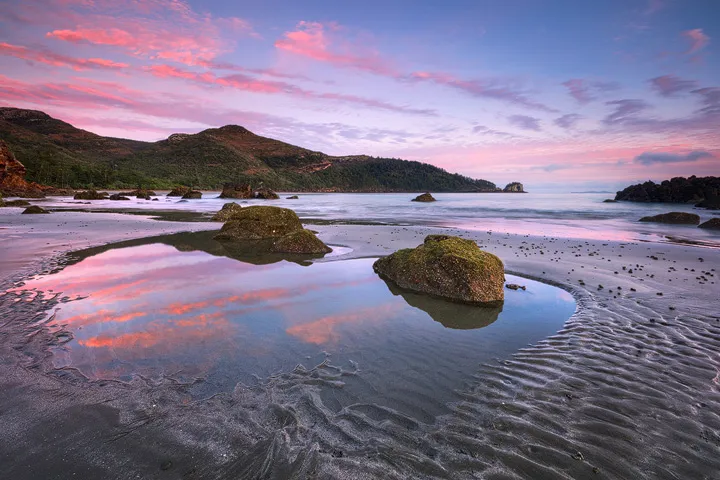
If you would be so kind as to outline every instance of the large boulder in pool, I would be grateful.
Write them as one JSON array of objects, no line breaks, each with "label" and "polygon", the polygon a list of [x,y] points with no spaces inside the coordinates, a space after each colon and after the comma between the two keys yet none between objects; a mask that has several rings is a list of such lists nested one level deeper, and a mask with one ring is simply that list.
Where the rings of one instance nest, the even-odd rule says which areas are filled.
[{"label": "large boulder in pool", "polygon": [[670,224],[678,224],[697,225],[700,223],[700,219],[699,215],[690,213],[680,212],[671,212],[669,213],[643,217],[638,221],[643,222],[661,223]]},{"label": "large boulder in pool", "polygon": [[412,201],[417,202],[434,202],[437,200],[428,192],[427,192],[420,195],[413,199],[412,200]]},{"label": "large boulder in pool", "polygon": [[183,196],[191,190],[191,188],[186,186],[178,186],[174,188],[167,194],[167,197],[181,197]]},{"label": "large boulder in pool", "polygon": [[423,244],[413,249],[403,249],[376,261],[373,266],[374,270],[383,277],[390,280],[402,288],[443,298],[456,302],[480,305],[499,305],[504,299],[504,265],[498,257],[480,249],[474,241],[446,235],[428,235]]},{"label": "large boulder in pool", "polygon": [[708,229],[720,230],[720,218],[713,218],[699,225],[699,228]]},{"label": "large boulder in pool", "polygon": [[182,199],[201,199],[202,197],[202,192],[200,191],[190,190],[182,196]]},{"label": "large boulder in pool", "polygon": [[303,230],[303,226],[294,211],[284,208],[269,206],[251,206],[242,209],[234,214],[231,219],[224,224],[220,232],[214,239],[226,241],[231,240],[255,240],[281,237],[287,234]]},{"label": "large boulder in pool", "polygon": [[86,191],[79,192],[74,195],[74,199],[81,200],[103,200],[108,198],[108,194],[105,192],[98,192],[95,190],[88,190]]},{"label": "large boulder in pool", "polygon": [[274,253],[303,254],[322,254],[329,253],[333,250],[325,244],[311,231],[305,229],[289,233],[281,237],[270,247],[270,251]]},{"label": "large boulder in pool", "polygon": [[21,213],[24,214],[46,214],[50,213],[50,212],[37,205],[33,205],[33,206],[28,207]]},{"label": "large boulder in pool", "polygon": [[239,204],[232,202],[224,204],[220,211],[219,211],[212,217],[212,221],[216,221],[225,222],[229,220],[238,212],[242,210],[242,208]]}]

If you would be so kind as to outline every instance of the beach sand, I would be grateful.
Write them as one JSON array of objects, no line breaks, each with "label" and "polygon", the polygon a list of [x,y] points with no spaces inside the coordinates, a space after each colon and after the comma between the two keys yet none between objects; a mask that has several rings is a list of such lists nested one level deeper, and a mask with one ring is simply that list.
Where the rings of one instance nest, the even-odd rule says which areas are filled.
[{"label": "beach sand", "polygon": [[[464,400],[430,426],[385,409],[362,405],[333,412],[321,403],[318,389],[342,380],[342,371],[333,368],[301,369],[279,375],[256,387],[238,386],[234,392],[197,401],[172,376],[158,382],[136,377],[132,382],[88,381],[72,368],[53,369],[48,349],[62,337],[41,323],[43,312],[62,300],[0,295],[0,462],[7,478],[289,478],[466,478],[664,478],[717,478],[720,467],[720,314],[718,277],[720,249],[657,243],[591,241],[421,227],[342,225],[313,225],[327,244],[351,247],[352,253],[324,261],[385,255],[401,248],[417,246],[428,233],[447,233],[477,240],[481,247],[501,257],[508,271],[561,286],[575,295],[579,309],[558,334],[489,365],[479,366],[475,381],[460,393]],[[220,228],[218,223],[165,222],[134,215],[75,212],[20,217],[0,211],[1,292],[31,274],[51,270],[62,264],[62,252],[133,238],[176,232]]]}]

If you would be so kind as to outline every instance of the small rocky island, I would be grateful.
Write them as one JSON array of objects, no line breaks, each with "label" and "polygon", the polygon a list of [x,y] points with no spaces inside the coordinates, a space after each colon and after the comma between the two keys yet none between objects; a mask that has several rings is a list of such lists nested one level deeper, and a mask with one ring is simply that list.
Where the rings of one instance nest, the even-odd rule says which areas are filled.
[{"label": "small rocky island", "polygon": [[428,192],[426,192],[412,199],[413,202],[423,202],[425,203],[434,202],[437,200]]},{"label": "small rocky island", "polygon": [[505,193],[527,193],[524,189],[524,187],[522,183],[518,182],[510,182],[512,183],[508,183],[502,191]]},{"label": "small rocky island", "polygon": [[373,266],[376,273],[404,289],[432,295],[452,301],[476,305],[496,306],[504,302],[504,266],[502,261],[496,256],[480,249],[474,241],[447,235],[427,235],[423,244],[413,249],[403,249],[376,261]]}]

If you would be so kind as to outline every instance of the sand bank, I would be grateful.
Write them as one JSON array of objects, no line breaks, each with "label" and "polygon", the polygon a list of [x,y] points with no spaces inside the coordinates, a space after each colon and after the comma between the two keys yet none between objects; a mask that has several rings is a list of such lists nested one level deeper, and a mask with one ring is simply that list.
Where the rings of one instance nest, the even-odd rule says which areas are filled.
[{"label": "sand bank", "polygon": [[[558,334],[490,365],[479,366],[477,380],[461,392],[464,401],[452,406],[453,413],[428,424],[368,404],[333,412],[323,405],[318,391],[342,381],[343,370],[329,365],[283,373],[252,389],[240,386],[233,392],[197,402],[171,377],[157,383],[137,377],[131,382],[88,382],[71,369],[53,370],[46,347],[57,341],[57,333],[35,324],[40,312],[59,301],[0,295],[0,393],[0,461],[11,478],[137,478],[287,478],[292,473],[303,478],[712,478],[720,469],[720,311],[717,301],[720,250],[680,245],[588,241],[414,227],[320,225],[313,227],[326,243],[352,247],[352,253],[334,259],[377,256],[420,243],[426,234],[442,232],[466,236],[503,259],[508,270],[562,286],[575,294],[580,308]],[[178,231],[217,228],[217,224],[165,222],[125,215],[68,212],[21,218],[3,214],[0,238],[4,247],[0,265],[5,289],[26,274],[53,268],[59,252],[131,238]]]}]

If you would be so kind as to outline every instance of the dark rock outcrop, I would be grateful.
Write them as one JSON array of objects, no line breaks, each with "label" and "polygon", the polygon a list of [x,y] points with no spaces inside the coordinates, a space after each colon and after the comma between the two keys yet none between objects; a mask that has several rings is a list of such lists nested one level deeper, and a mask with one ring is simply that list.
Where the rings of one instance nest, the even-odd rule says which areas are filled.
[{"label": "dark rock outcrop", "polygon": [[178,186],[174,188],[166,195],[169,197],[181,197],[187,193],[191,190],[191,188],[184,186]]},{"label": "dark rock outcrop", "polygon": [[703,208],[711,210],[720,210],[720,195],[713,193],[709,188],[705,193],[705,199],[695,205],[696,207]]},{"label": "dark rock outcrop", "polygon": [[118,201],[128,201],[131,199],[128,197],[124,196],[120,194],[113,194],[108,197],[109,200]]},{"label": "dark rock outcrop", "polygon": [[36,205],[32,205],[34,206],[27,207],[22,213],[23,214],[46,214],[50,213],[50,212]]},{"label": "dark rock outcrop", "polygon": [[690,203],[695,204],[704,200],[709,197],[720,195],[720,177],[700,177],[692,176],[688,178],[682,177],[676,177],[657,184],[651,181],[630,186],[621,191],[617,192],[615,200],[638,202]]},{"label": "dark rock outcrop", "polygon": [[29,201],[23,200],[14,200],[10,201],[5,201],[4,206],[7,207],[26,207],[31,205]]},{"label": "dark rock outcrop", "polygon": [[225,199],[248,199],[253,198],[253,192],[251,186],[247,184],[239,184],[227,183],[223,185],[223,189],[219,197]]},{"label": "dark rock outcrop", "polygon": [[317,238],[315,234],[308,230],[304,229],[296,232],[289,233],[281,237],[271,245],[270,251],[276,253],[301,254],[322,254],[329,253],[333,250]]},{"label": "dark rock outcrop", "polygon": [[300,231],[303,227],[295,212],[289,209],[269,206],[250,206],[240,210],[228,221],[224,224],[220,232],[215,238],[219,240],[254,240],[272,238],[278,238],[289,233]]},{"label": "dark rock outcrop", "polygon": [[504,267],[502,261],[496,256],[481,250],[473,241],[445,235],[428,235],[423,244],[413,249],[403,249],[376,261],[373,266],[375,272],[392,281],[402,288],[432,295],[456,302],[480,305],[498,305],[504,301]]},{"label": "dark rock outcrop", "polygon": [[286,199],[290,199],[293,200],[298,199],[300,198],[296,195],[294,195],[286,197]]},{"label": "dark rock outcrop", "polygon": [[216,221],[225,222],[229,220],[238,212],[242,210],[242,208],[239,204],[232,202],[224,204],[220,211],[219,211],[212,217],[212,221]]},{"label": "dark rock outcrop", "polygon": [[279,195],[275,192],[268,188],[263,187],[254,192],[254,197],[260,199],[272,200],[279,199]]},{"label": "dark rock outcrop", "polygon": [[417,202],[434,202],[437,200],[428,192],[426,192],[412,199],[412,201]]},{"label": "dark rock outcrop", "polygon": [[678,224],[697,225],[700,223],[700,219],[699,215],[690,213],[680,212],[671,212],[669,213],[644,217],[639,220],[641,222],[647,222],[671,224]]},{"label": "dark rock outcrop", "polygon": [[604,202],[602,203],[616,203],[619,201],[612,199],[606,199],[602,201]]},{"label": "dark rock outcrop", "polygon": [[182,199],[201,199],[202,197],[202,192],[194,190],[190,190],[182,196]]},{"label": "dark rock outcrop", "polygon": [[720,230],[720,218],[715,217],[699,225],[698,228]]},{"label": "dark rock outcrop", "polygon": [[526,193],[524,190],[523,184],[519,182],[511,182],[504,187],[503,192],[510,193]]},{"label": "dark rock outcrop", "polygon": [[507,284],[504,286],[508,289],[515,290],[515,291],[520,289],[524,291],[525,289],[526,291],[526,286],[522,285],[514,284]]},{"label": "dark rock outcrop", "polygon": [[86,191],[79,192],[74,195],[74,199],[83,200],[104,200],[109,198],[108,193],[104,192],[98,192],[95,190],[88,190]]},{"label": "dark rock outcrop", "polygon": [[5,142],[0,139],[0,193],[9,196],[15,196],[23,198],[44,198],[43,186],[33,182],[28,182],[25,178],[26,170],[23,164],[17,160]]}]

